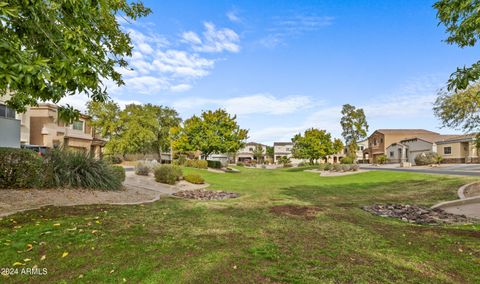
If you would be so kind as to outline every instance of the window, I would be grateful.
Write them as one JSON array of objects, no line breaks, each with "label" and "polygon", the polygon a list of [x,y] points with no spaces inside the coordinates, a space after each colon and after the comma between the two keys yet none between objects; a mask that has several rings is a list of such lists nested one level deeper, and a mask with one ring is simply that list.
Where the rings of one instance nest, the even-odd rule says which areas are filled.
[{"label": "window", "polygon": [[452,151],[451,147],[444,147],[444,154],[447,155],[452,153]]},{"label": "window", "polygon": [[391,152],[389,153],[391,158],[395,157],[394,156],[394,152],[393,151],[389,151]]},{"label": "window", "polygon": [[83,121],[74,121],[72,127],[72,129],[77,130],[83,131],[83,127],[84,123]]},{"label": "window", "polygon": [[360,150],[364,151],[362,150],[364,150],[364,146],[360,146]]},{"label": "window", "polygon": [[254,149],[251,147],[249,149],[250,152],[253,152]]},{"label": "window", "polygon": [[15,115],[16,115],[14,110],[10,108],[3,104],[0,104],[0,117],[3,117],[15,119]]},{"label": "window", "polygon": [[383,138],[381,138],[380,141],[380,143],[383,143]]},{"label": "window", "polygon": [[286,151],[291,151],[291,148],[288,148],[287,146]]},{"label": "window", "polygon": [[377,144],[377,140],[375,138],[373,141],[374,146],[378,145]]}]

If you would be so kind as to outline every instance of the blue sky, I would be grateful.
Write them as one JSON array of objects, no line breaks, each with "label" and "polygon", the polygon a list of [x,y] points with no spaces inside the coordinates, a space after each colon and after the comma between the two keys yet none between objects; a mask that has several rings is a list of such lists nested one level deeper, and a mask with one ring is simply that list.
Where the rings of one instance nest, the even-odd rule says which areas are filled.
[{"label": "blue sky", "polygon": [[[250,141],[269,143],[276,141],[289,141],[294,134],[311,127],[325,129],[340,138],[341,129],[339,124],[341,105],[347,103],[364,108],[370,125],[370,133],[379,128],[423,128],[446,133],[457,132],[450,129],[441,129],[439,121],[433,116],[432,105],[438,89],[444,86],[449,76],[458,66],[469,65],[476,60],[474,48],[461,49],[442,42],[446,37],[443,27],[438,25],[432,5],[435,1],[401,0],[369,1],[365,0],[281,1],[165,1],[143,1],[154,11],[151,15],[134,23],[123,22],[123,28],[131,34],[135,47],[133,56],[129,61],[133,71],[122,70],[126,85],[118,88],[107,82],[111,97],[122,105],[133,102],[162,104],[176,108],[184,119],[208,109],[224,108],[236,115],[241,126],[250,130]],[[76,96],[63,101],[83,109],[86,97]]]}]

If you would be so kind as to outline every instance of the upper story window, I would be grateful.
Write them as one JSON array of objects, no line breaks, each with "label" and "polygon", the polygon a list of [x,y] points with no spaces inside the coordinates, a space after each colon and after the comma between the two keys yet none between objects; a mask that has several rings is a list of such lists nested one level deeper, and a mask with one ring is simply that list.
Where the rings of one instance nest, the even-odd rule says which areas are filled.
[{"label": "upper story window", "polygon": [[14,110],[10,108],[3,104],[0,104],[0,117],[4,117],[8,118],[15,119],[16,114]]},{"label": "upper story window", "polygon": [[287,147],[286,150],[287,151],[291,151],[291,148]]},{"label": "upper story window", "polygon": [[253,152],[254,149],[251,147],[249,149],[250,152]]},{"label": "upper story window", "polygon": [[72,125],[72,129],[82,131],[84,130],[84,122],[82,121],[74,121]]}]

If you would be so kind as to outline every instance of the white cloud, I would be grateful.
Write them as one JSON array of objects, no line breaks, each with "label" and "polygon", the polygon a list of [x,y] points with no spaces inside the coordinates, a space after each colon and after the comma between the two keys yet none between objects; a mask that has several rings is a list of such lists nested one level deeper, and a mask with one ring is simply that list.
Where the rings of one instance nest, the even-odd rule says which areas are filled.
[{"label": "white cloud", "polygon": [[171,91],[176,92],[184,92],[189,90],[193,87],[191,85],[187,84],[178,84],[180,85],[171,86],[170,89]]},{"label": "white cloud", "polygon": [[242,21],[238,14],[238,11],[234,10],[231,10],[226,13],[227,18],[232,22],[235,23],[241,23]]},{"label": "white cloud", "polygon": [[309,97],[305,96],[290,96],[282,98],[278,98],[269,94],[255,94],[255,95],[235,97],[224,100],[218,99],[196,98],[188,98],[176,101],[173,104],[174,107],[182,110],[186,110],[195,108],[199,108],[208,106],[218,108],[224,108],[230,113],[238,115],[258,114],[275,115],[279,115],[293,113],[302,109],[309,108],[311,105],[311,101]]},{"label": "white cloud", "polygon": [[207,52],[216,53],[226,51],[237,53],[240,49],[239,43],[240,39],[237,33],[231,29],[225,28],[217,29],[214,24],[209,22],[205,22],[204,25],[205,30],[202,38],[196,33],[192,31],[185,32],[182,34],[182,38],[183,42],[188,43],[192,46],[193,50],[200,52]]},{"label": "white cloud", "polygon": [[313,32],[325,27],[332,25],[335,17],[325,16],[321,16],[310,14],[294,13],[296,14],[285,16],[280,16],[274,17],[271,21],[272,25],[267,30],[267,35],[259,40],[258,41],[259,44],[268,48],[272,48],[278,45],[283,44],[290,38],[300,36],[306,33]]}]

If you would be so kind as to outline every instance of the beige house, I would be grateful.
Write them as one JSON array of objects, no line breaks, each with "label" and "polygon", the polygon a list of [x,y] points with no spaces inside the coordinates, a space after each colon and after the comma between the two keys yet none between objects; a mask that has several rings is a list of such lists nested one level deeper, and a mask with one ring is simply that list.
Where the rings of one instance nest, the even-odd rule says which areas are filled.
[{"label": "beige house", "polygon": [[63,147],[91,153],[97,157],[101,157],[102,147],[106,144],[104,140],[95,135],[94,131],[89,124],[90,118],[85,115],[81,115],[79,120],[70,125],[66,125],[58,119],[58,106],[53,104],[43,103],[33,107],[29,107],[25,113],[19,114],[5,106],[5,102],[10,97],[4,96],[0,98],[0,127],[2,135],[0,135],[0,146],[17,147],[21,145],[29,146],[32,145],[41,146],[49,148]]},{"label": "beige house", "polygon": [[367,156],[370,163],[375,163],[377,159],[380,155],[386,155],[388,159],[389,153],[387,153],[387,147],[393,144],[412,137],[435,137],[441,134],[434,132],[422,129],[379,129],[369,136],[368,141],[368,147],[363,152],[364,157],[366,160]]},{"label": "beige house", "polygon": [[74,121],[70,126],[58,119],[58,106],[51,104],[41,104],[38,106],[29,108],[23,116],[29,119],[30,125],[29,129],[30,135],[29,144],[45,146],[49,148],[56,148],[62,146],[65,148],[72,149],[84,152],[89,152],[100,158],[105,141],[96,136],[93,128],[89,125],[90,117],[81,114],[79,120]]},{"label": "beige house", "polygon": [[423,137],[421,136],[404,139],[398,142],[391,144],[387,149],[387,157],[391,163],[395,163],[408,162],[415,165],[415,158],[419,155],[430,152],[437,153],[437,143],[444,140],[456,136],[454,135],[434,135]]},{"label": "beige house", "polygon": [[469,134],[465,135],[460,135],[449,138],[442,141],[437,141],[437,153],[443,157],[443,163],[480,163],[480,160],[478,154],[478,150],[476,146],[476,134]]},{"label": "beige house", "polygon": [[253,142],[247,142],[244,147],[239,150],[236,155],[236,161],[234,162],[243,162],[255,160],[257,159],[254,156],[254,152],[257,146],[259,145],[261,146],[263,151],[263,155],[262,160],[265,160],[267,148],[267,146],[259,143]]},{"label": "beige house", "polygon": [[274,148],[274,163],[278,163],[279,161],[282,157],[286,157],[290,158],[291,162],[291,163],[295,165],[300,163],[304,161],[300,159],[293,158],[292,153],[292,149],[295,143],[291,142],[274,142],[273,146]]}]

